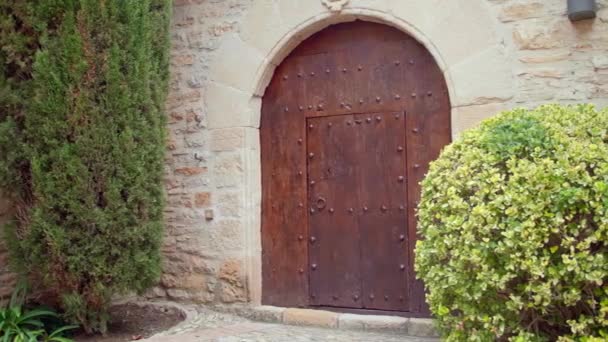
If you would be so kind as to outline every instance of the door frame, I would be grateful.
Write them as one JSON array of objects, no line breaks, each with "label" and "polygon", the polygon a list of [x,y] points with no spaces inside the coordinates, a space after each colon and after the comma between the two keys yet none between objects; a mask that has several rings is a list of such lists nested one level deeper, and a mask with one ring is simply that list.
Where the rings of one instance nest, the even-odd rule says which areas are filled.
[{"label": "door frame", "polygon": [[[315,264],[309,261],[309,209],[302,204],[307,201],[309,181],[300,171],[307,165],[308,156],[302,139],[314,125],[308,125],[306,118],[351,115],[363,109],[365,113],[396,112],[407,113],[404,117],[406,127],[412,125],[411,134],[403,131],[406,141],[407,168],[399,173],[400,182],[407,182],[408,189],[403,200],[407,212],[406,227],[407,269],[403,263],[396,270],[407,270],[408,306],[402,308],[402,312],[411,316],[428,315],[428,310],[424,301],[424,289],[421,282],[416,280],[412,255],[416,238],[414,209],[419,197],[419,182],[427,165],[451,139],[450,115],[452,107],[444,74],[428,50],[411,36],[391,26],[360,20],[360,24],[337,25],[300,45],[288,61],[283,62],[278,75],[273,76],[271,85],[264,96],[261,137],[262,159],[263,214],[262,229],[263,253],[263,284],[269,285],[263,296],[264,305],[309,306],[315,303],[309,290],[311,281],[310,273],[316,270]],[[367,86],[353,88],[359,108],[354,110],[344,104],[348,99],[345,95],[329,96],[315,84],[320,81],[333,88],[357,80],[361,85],[373,81],[372,89]],[[352,32],[359,34],[365,39],[357,39]],[[359,58],[344,58],[351,53]],[[375,49],[376,53],[369,54],[369,49]],[[371,95],[376,100],[366,101]],[[373,121],[368,117],[363,124]]]},{"label": "door frame", "polygon": [[[357,19],[381,23],[395,27],[413,37],[424,45],[444,72],[452,104],[452,133],[453,137],[463,130],[506,106],[506,102],[513,96],[515,87],[513,76],[509,68],[510,56],[504,52],[513,49],[513,44],[507,31],[495,29],[500,25],[485,0],[472,0],[459,10],[462,15],[449,20],[439,20],[430,23],[428,18],[447,18],[454,10],[449,6],[431,6],[428,1],[411,2],[417,11],[396,1],[379,7],[376,0],[362,0],[348,6],[338,14],[311,3],[304,11],[298,0],[281,3],[281,15],[277,15],[273,2],[254,2],[241,26],[240,34],[227,35],[223,39],[211,65],[210,84],[206,94],[207,126],[212,132],[237,134],[241,140],[235,143],[242,158],[244,172],[242,185],[238,190],[241,200],[244,250],[241,257],[250,302],[255,305],[261,305],[262,282],[261,255],[261,165],[259,135],[261,99],[277,65],[304,39],[332,24],[351,21]],[[457,36],[467,36],[472,45],[467,47],[467,56],[463,56],[462,49],[440,35],[448,30]],[[482,74],[492,74],[495,85],[489,86],[467,71],[472,66]],[[232,69],[234,65],[240,65],[238,75]],[[479,35],[481,31],[489,34]]]}]

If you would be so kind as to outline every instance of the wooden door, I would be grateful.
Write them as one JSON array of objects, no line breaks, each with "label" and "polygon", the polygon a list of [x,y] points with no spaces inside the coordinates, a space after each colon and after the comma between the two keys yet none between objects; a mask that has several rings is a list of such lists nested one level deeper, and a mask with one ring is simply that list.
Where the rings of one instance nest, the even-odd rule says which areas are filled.
[{"label": "wooden door", "polygon": [[415,279],[413,264],[416,229],[415,210],[420,191],[418,183],[423,179],[429,163],[450,140],[450,103],[443,75],[426,49],[412,38],[393,28],[378,24],[359,21],[331,26],[303,42],[277,69],[263,99],[261,129],[262,165],[262,222],[263,304],[283,306],[324,306],[404,312],[413,316],[427,315],[422,284]]},{"label": "wooden door", "polygon": [[310,293],[312,305],[404,311],[408,311],[408,256],[406,243],[407,229],[407,216],[406,211],[407,197],[405,139],[405,122],[403,113],[372,113],[312,118],[308,120],[308,206],[310,210],[308,225],[311,242],[310,249]]}]

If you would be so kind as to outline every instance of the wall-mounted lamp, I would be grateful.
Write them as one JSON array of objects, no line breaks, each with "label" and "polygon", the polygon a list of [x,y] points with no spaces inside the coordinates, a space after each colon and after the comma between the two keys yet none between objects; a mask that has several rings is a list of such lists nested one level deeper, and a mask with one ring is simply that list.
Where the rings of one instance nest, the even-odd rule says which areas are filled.
[{"label": "wall-mounted lamp", "polygon": [[597,10],[596,0],[568,0],[568,16],[571,21],[578,21],[582,20],[595,18]]}]

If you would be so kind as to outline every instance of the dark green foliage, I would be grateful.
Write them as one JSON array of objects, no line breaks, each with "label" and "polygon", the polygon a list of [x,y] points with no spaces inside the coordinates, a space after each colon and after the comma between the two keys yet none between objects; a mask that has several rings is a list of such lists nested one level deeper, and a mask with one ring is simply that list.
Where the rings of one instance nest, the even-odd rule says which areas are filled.
[{"label": "dark green foliage", "polygon": [[3,0],[0,4],[0,63],[4,66],[0,78],[0,187],[6,190],[15,205],[16,219],[5,231],[17,269],[54,292],[59,297],[67,315],[90,331],[105,331],[107,305],[112,295],[129,291],[143,291],[159,278],[163,204],[162,185],[164,142],[164,104],[168,75],[168,28],[171,0]]}]

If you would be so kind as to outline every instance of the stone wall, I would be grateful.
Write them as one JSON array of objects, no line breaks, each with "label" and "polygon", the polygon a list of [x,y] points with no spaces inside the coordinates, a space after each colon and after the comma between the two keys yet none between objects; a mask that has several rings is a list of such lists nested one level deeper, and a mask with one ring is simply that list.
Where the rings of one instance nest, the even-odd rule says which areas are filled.
[{"label": "stone wall", "polygon": [[[242,96],[243,74],[259,74],[260,61],[275,58],[255,49],[244,49],[239,42],[244,41],[270,48],[284,38],[277,31],[284,26],[297,27],[301,22],[290,22],[293,8],[302,12],[313,12],[320,8],[320,0],[176,0],[174,9],[171,94],[168,104],[170,138],[166,172],[167,206],[167,234],[165,246],[165,273],[159,286],[149,296],[165,296],[174,300],[227,303],[250,300],[252,288],[259,286],[259,279],[251,279],[251,253],[260,253],[259,239],[251,238],[251,231],[259,230],[259,221],[249,219],[251,211],[260,210],[255,196],[244,184],[249,176],[255,182],[259,182],[259,174],[248,166],[257,163],[257,121],[243,123],[236,112],[252,110],[240,107],[238,101]],[[481,63],[470,63],[470,70],[450,72],[450,66],[445,66],[449,77],[461,77],[455,73],[467,73],[469,90],[457,84],[456,92],[473,92],[480,87],[507,88],[498,96],[474,96],[475,100],[461,101],[455,106],[453,123],[454,135],[498,111],[517,106],[533,107],[546,102],[575,103],[592,102],[602,107],[608,105],[608,0],[600,0],[600,10],[598,19],[573,24],[566,17],[566,0],[462,0],[460,6],[465,8],[474,2],[484,7],[483,15],[491,14],[489,31],[497,32],[502,59],[490,52],[476,54]],[[406,5],[395,5],[394,0],[351,0],[349,6],[382,12],[391,6],[409,6],[424,9],[429,0],[415,0]],[[507,77],[477,71],[477,65],[499,63]],[[435,20],[430,13],[431,20],[448,21],[452,18],[438,14]],[[229,80],[221,85],[213,76],[218,74]],[[451,44],[461,44],[458,40],[466,37],[456,36]],[[256,26],[259,31],[247,31]],[[433,0],[437,3],[449,0]]]},{"label": "stone wall", "polygon": [[149,296],[166,296],[171,299],[206,303],[215,301],[228,302],[246,301],[248,297],[244,273],[243,198],[239,189],[244,177],[242,142],[246,137],[243,129],[215,131],[207,129],[206,100],[210,62],[225,36],[237,32],[239,21],[253,0],[228,0],[218,1],[196,0],[175,0],[172,28],[172,52],[170,93],[167,107],[169,136],[167,157],[166,176],[167,206],[165,211],[166,221],[166,237],[164,247],[164,271],[160,286],[150,291]]},{"label": "stone wall", "polygon": [[[258,130],[260,91],[253,82],[268,82],[272,69],[263,66],[280,63],[280,56],[318,28],[333,21],[351,20],[360,15],[395,18],[416,30],[413,35],[429,37],[424,43],[445,59],[439,61],[452,88],[454,135],[501,110],[518,106],[532,107],[549,102],[573,103],[592,102],[601,107],[608,106],[608,0],[598,0],[600,9],[596,20],[572,23],[566,18],[566,0],[351,0],[342,14],[332,14],[317,0],[175,0],[172,28],[171,88],[167,107],[169,139],[166,160],[166,235],[164,247],[164,271],[160,285],[148,293],[148,297],[166,297],[174,300],[208,303],[228,303],[260,300],[259,260],[261,249],[259,238],[259,198],[260,194]],[[6,293],[12,277],[4,270],[5,256],[0,246],[0,295]],[[324,25],[314,26],[314,20],[325,20]],[[280,44],[288,41],[284,52]]]},{"label": "stone wall", "polygon": [[[490,99],[478,106],[469,106],[457,109],[463,120],[455,123],[455,130],[459,131],[473,126],[482,119],[497,111],[515,107],[534,107],[543,103],[556,102],[567,104],[586,102],[594,103],[599,107],[608,107],[608,0],[598,0],[599,11],[597,19],[571,23],[566,16],[566,1],[556,0],[543,1],[539,0],[487,0],[498,20],[499,29],[506,32],[508,39],[503,43],[510,51],[510,66],[515,81],[513,97],[505,101],[495,102]],[[492,75],[484,75],[485,82],[492,82]]]}]

